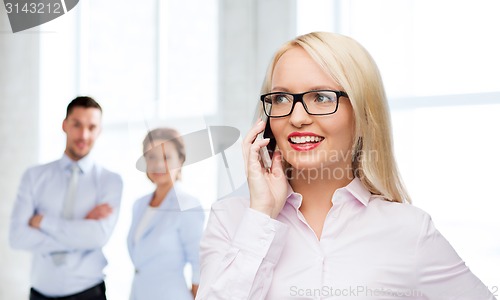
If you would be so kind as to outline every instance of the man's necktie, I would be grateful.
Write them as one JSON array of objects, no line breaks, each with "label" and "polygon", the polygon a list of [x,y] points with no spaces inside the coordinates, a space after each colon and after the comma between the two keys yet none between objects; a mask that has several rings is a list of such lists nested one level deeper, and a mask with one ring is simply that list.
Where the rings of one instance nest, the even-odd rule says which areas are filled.
[{"label": "man's necktie", "polygon": [[[62,217],[65,219],[73,219],[73,214],[79,177],[80,169],[77,164],[73,164],[71,170],[71,177],[70,177],[66,194],[63,205]],[[65,263],[66,259],[66,252],[54,252],[52,254],[53,262],[57,265],[61,265]]]},{"label": "man's necktie", "polygon": [[62,216],[65,219],[72,219],[73,217],[74,206],[75,202],[76,194],[78,183],[80,169],[77,164],[73,164],[75,165],[72,165],[72,170],[71,177],[69,181],[68,187],[63,207],[63,211]]}]

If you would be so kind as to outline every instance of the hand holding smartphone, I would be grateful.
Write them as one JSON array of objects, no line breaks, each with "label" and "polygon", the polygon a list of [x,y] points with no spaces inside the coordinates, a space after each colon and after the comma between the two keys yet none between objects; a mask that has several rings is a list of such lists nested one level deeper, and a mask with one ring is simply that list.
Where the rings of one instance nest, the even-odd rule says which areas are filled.
[{"label": "hand holding smartphone", "polygon": [[[255,117],[255,121],[262,120],[264,124],[255,122],[252,129],[248,134],[246,138],[245,145],[249,148],[244,148],[244,153],[247,153],[247,178],[250,196],[250,208],[261,212],[268,215],[272,218],[276,218],[282,209],[287,198],[287,178],[284,173],[281,163],[281,154],[275,152],[277,142],[271,130],[269,119],[258,112]],[[256,154],[255,149],[251,145],[258,145],[258,150]],[[258,141],[269,138],[269,142]],[[277,165],[271,166],[272,162]]]},{"label": "hand holding smartphone", "polygon": [[[276,140],[271,130],[270,120],[266,117],[262,109],[257,108],[252,128],[245,137],[243,145],[243,154],[245,157],[247,179],[250,196],[250,208],[265,214],[275,219],[279,214],[286,202],[288,189],[287,178],[284,173],[281,162],[282,158],[281,154],[276,149]],[[269,141],[262,141],[262,139],[269,139]]]}]

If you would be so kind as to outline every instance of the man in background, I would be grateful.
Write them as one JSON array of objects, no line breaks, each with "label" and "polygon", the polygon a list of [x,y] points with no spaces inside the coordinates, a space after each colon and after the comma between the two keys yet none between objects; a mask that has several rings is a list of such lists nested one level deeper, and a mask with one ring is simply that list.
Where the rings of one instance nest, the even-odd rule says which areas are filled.
[{"label": "man in background", "polygon": [[107,263],[102,251],[112,232],[117,220],[123,184],[119,175],[103,168],[95,162],[90,154],[93,146],[101,131],[102,109],[96,101],[89,97],[76,97],[67,107],[66,117],[63,122],[62,128],[66,135],[66,147],[63,155],[60,159],[50,163],[29,168],[22,177],[11,218],[9,238],[12,248],[31,251],[34,257],[32,263],[30,300],[55,299],[88,300],[106,300],[103,270]]}]

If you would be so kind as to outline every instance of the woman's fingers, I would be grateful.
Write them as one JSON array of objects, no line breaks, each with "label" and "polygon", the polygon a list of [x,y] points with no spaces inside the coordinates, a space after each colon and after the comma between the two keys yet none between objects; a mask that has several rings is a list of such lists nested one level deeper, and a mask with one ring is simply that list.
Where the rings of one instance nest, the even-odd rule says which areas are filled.
[{"label": "woman's fingers", "polygon": [[263,147],[267,146],[269,143],[270,139],[266,138],[267,139],[260,140],[256,140],[249,148],[246,165],[247,165],[247,174],[254,173],[252,172],[257,172],[261,173],[263,168],[261,164],[259,156],[260,154],[260,149]]},{"label": "woman's fingers", "polygon": [[271,173],[276,176],[276,175],[280,175],[284,174],[284,172],[282,162],[282,154],[280,150],[276,149],[274,152],[272,159]]},{"label": "woman's fingers", "polygon": [[[253,144],[258,134],[264,130],[265,128],[265,123],[261,120],[260,120],[252,127],[245,137],[242,142],[242,150],[245,161],[248,161],[248,158],[251,145]],[[247,163],[245,163],[246,167]]]}]

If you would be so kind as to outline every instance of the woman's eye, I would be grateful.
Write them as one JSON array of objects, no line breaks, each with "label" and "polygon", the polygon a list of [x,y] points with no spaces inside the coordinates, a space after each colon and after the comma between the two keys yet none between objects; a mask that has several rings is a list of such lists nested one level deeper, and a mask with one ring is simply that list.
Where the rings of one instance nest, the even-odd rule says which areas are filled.
[{"label": "woman's eye", "polygon": [[146,159],[149,161],[155,161],[159,159],[160,159],[161,156],[159,156],[153,153],[148,154],[146,155]]},{"label": "woman's eye", "polygon": [[274,104],[279,104],[288,103],[289,101],[289,99],[285,96],[287,95],[283,95],[277,94],[279,95],[275,95],[272,102]]},{"label": "woman's eye", "polygon": [[331,103],[335,101],[335,97],[331,96],[332,95],[322,94],[318,93],[316,96],[316,100],[314,101],[321,103]]}]

